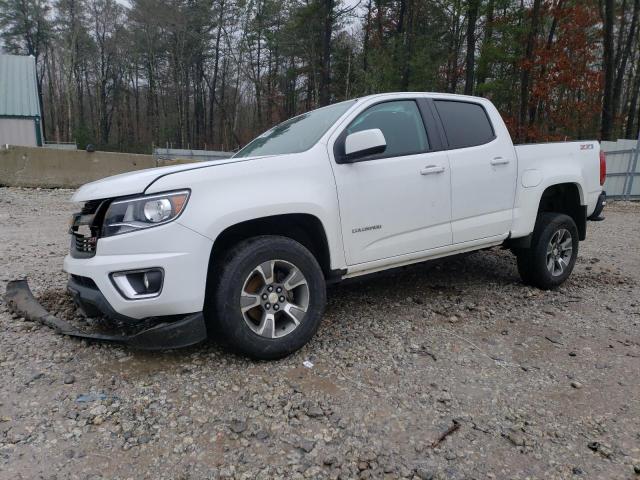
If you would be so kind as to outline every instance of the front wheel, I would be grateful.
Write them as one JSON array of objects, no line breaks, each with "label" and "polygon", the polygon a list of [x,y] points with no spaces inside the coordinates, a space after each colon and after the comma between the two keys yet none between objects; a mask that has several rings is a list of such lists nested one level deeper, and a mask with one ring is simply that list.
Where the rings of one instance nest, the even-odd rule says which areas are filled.
[{"label": "front wheel", "polygon": [[322,270],[311,252],[301,244],[287,237],[275,236],[260,236],[241,242],[227,254],[218,271],[219,276],[216,288],[209,299],[216,329],[227,341],[231,347],[251,357],[259,359],[273,359],[283,357],[299,349],[310,340],[318,328],[326,302],[325,282]]},{"label": "front wheel", "polygon": [[541,213],[536,223],[530,248],[519,250],[517,254],[517,263],[519,272],[523,281],[527,284],[544,289],[551,289],[559,286],[569,277],[574,267],[577,257],[579,244],[578,229],[573,219],[567,215],[556,213]]}]

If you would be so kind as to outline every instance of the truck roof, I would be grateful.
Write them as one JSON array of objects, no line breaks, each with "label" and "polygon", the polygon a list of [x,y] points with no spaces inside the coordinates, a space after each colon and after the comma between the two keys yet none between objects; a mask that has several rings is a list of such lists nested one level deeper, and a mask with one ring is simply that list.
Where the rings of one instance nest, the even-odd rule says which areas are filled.
[{"label": "truck roof", "polygon": [[473,96],[458,94],[437,92],[419,91],[413,91],[411,92],[389,92],[373,94],[356,98],[356,100],[361,100],[371,98],[397,97],[400,96],[425,96],[445,98],[453,98],[463,100],[469,100],[490,102],[489,100],[483,97]]}]

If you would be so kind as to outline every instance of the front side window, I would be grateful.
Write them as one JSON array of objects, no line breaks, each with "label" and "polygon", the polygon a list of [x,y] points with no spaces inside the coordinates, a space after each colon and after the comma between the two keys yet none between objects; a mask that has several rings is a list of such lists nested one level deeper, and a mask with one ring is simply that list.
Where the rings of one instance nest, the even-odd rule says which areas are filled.
[{"label": "front side window", "polygon": [[384,135],[387,146],[383,154],[378,155],[374,158],[401,156],[425,152],[429,149],[429,145],[423,121],[415,100],[399,100],[380,103],[370,107],[356,117],[346,129],[346,135],[369,129],[380,129]]},{"label": "front side window", "polygon": [[318,109],[305,113],[281,123],[256,138],[235,154],[234,158],[251,156],[278,155],[303,152],[312,147],[322,136],[356,101],[351,100]]},{"label": "front side window", "polygon": [[449,144],[449,148],[454,149],[470,147],[488,143],[495,138],[494,131],[486,112],[482,105],[470,102],[439,100],[434,102],[443,125],[447,139]]}]

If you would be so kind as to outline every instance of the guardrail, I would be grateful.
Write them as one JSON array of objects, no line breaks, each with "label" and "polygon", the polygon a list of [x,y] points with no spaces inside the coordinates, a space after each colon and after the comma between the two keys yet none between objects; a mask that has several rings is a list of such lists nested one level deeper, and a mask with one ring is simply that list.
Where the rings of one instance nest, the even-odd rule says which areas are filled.
[{"label": "guardrail", "polygon": [[73,151],[77,150],[77,146],[76,143],[72,142],[45,142],[45,143],[42,148],[47,148],[63,150],[69,150]]},{"label": "guardrail", "polygon": [[187,160],[195,162],[204,161],[216,160],[230,158],[234,152],[203,150],[182,149],[168,148],[159,148],[157,147],[153,149],[153,156],[156,160],[169,161],[180,159]]}]

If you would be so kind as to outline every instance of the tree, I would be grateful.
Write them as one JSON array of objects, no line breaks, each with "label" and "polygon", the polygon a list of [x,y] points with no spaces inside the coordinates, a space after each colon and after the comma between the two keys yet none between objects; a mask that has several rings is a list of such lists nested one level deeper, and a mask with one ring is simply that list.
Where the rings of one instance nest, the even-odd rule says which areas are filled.
[{"label": "tree", "polygon": [[488,0],[487,4],[486,17],[484,31],[484,35],[481,48],[476,75],[477,79],[477,88],[481,90],[487,78],[489,72],[490,60],[489,58],[493,43],[493,31],[495,0]]},{"label": "tree", "polygon": [[602,113],[601,136],[601,140],[611,140],[613,130],[614,108],[613,106],[614,102],[613,93],[615,77],[614,36],[614,0],[604,0],[603,19],[604,28],[603,47],[604,90],[603,95]]},{"label": "tree", "polygon": [[119,97],[123,72],[121,60],[125,54],[120,41],[122,34],[123,8],[113,0],[90,0],[89,9],[92,19],[91,36],[96,48],[96,54],[93,60],[93,68],[96,81],[97,97],[98,127],[100,142],[108,145],[116,103]]},{"label": "tree", "polygon": [[635,134],[640,113],[640,25],[639,0],[364,0],[359,3],[334,0],[132,0],[128,3],[113,0],[0,0],[0,36],[5,52],[35,55],[47,136],[56,140],[98,143],[98,148],[149,152],[152,145],[233,150],[276,123],[313,108],[347,98],[388,91],[438,91],[479,94],[493,100],[518,142]]},{"label": "tree", "polygon": [[334,0],[321,0],[322,4],[321,10],[323,23],[322,40],[321,68],[320,83],[320,93],[319,102],[320,106],[328,105],[330,101],[331,71],[331,44],[335,20],[336,20],[334,12],[335,3]]},{"label": "tree", "polygon": [[[637,40],[636,35],[640,11],[640,0],[634,0],[634,4],[630,26],[629,30],[626,33],[626,42],[624,38],[625,29],[621,25],[620,30],[618,49],[618,53],[616,54],[615,63],[617,67],[612,92],[612,117],[615,119],[620,108],[624,79],[627,72],[627,67],[634,44]],[[625,18],[626,12],[622,11],[622,18]]]},{"label": "tree", "polygon": [[[637,137],[640,129],[640,110],[639,106],[640,88],[640,54],[637,54],[637,63],[635,67],[635,76],[633,81],[631,84],[631,92],[627,114],[627,118],[624,137],[628,139]],[[634,128],[636,123],[637,120],[637,128]],[[640,42],[640,37],[638,41]]]},{"label": "tree", "polygon": [[476,25],[478,18],[478,13],[480,5],[480,0],[468,0],[467,13],[466,46],[466,70],[464,93],[467,95],[472,95],[474,88],[475,51],[476,43]]},{"label": "tree", "polygon": [[597,66],[597,57],[592,46],[600,36],[598,10],[588,3],[567,1],[556,3],[551,10],[553,17],[550,23],[546,43],[540,45],[534,50],[532,74],[534,87],[531,92],[531,107],[529,123],[527,130],[527,137],[543,140],[563,140],[568,136],[575,138],[588,138],[589,133],[597,131],[600,102],[599,95],[602,87],[601,74]]},{"label": "tree", "polygon": [[533,62],[533,55],[536,44],[540,19],[541,0],[534,0],[533,6],[531,12],[530,25],[527,33],[525,54],[522,62],[520,84],[520,103],[518,129],[517,140],[522,141],[529,139],[526,133],[526,127],[528,123],[530,88],[531,71]]}]

